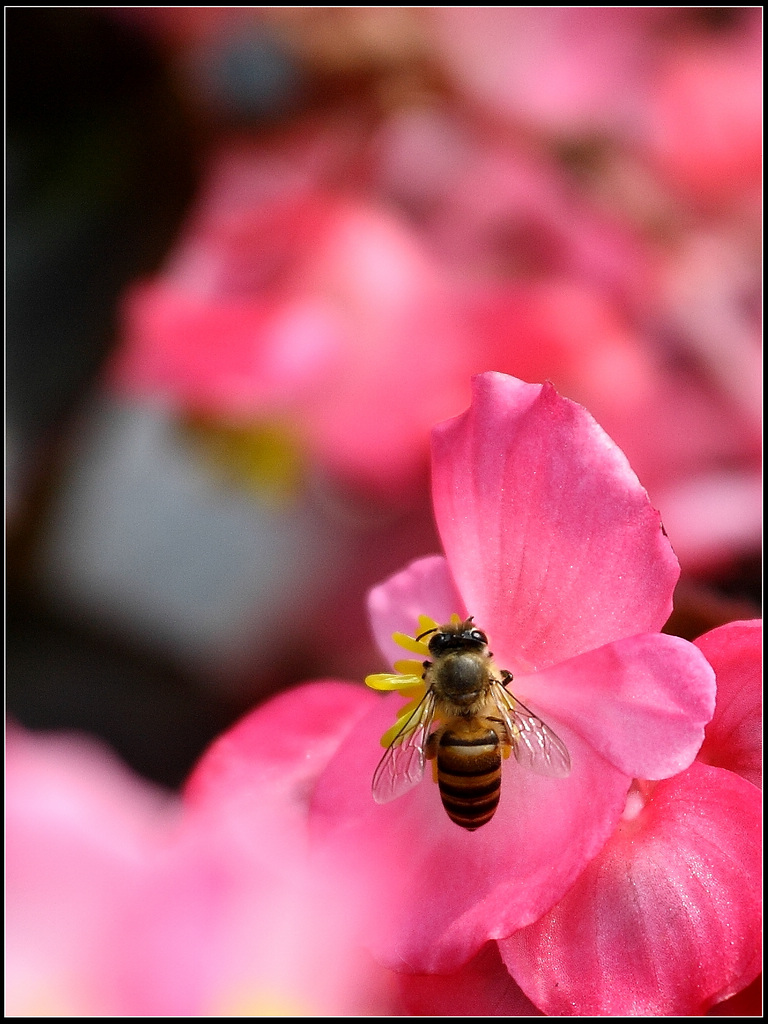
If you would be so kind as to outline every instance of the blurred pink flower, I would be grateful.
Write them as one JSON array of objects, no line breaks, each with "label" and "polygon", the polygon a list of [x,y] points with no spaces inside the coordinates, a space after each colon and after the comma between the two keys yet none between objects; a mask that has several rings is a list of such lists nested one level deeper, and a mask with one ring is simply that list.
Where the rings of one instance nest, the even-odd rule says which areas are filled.
[{"label": "blurred pink flower", "polygon": [[143,904],[151,860],[160,856],[178,813],[178,807],[135,779],[97,743],[78,738],[34,736],[11,724],[6,735],[6,1011],[18,1016],[95,1015],[121,1012],[124,1006],[111,984],[110,972],[115,967],[114,954],[130,955],[129,943],[119,938],[118,918],[131,903]]},{"label": "blurred pink flower", "polygon": [[504,963],[525,992],[547,1015],[696,1015],[747,987],[760,972],[762,915],[761,779],[761,620],[728,623],[695,641],[717,673],[717,705],[696,762],[679,775],[653,783],[636,781],[629,793],[621,824],[600,853],[590,864],[562,901],[535,923],[499,943]]},{"label": "blurred pink flower", "polygon": [[381,125],[371,144],[373,188],[399,205],[413,219],[433,253],[462,288],[513,285],[523,280],[570,277],[633,309],[646,300],[651,282],[653,248],[623,211],[611,211],[592,201],[587,187],[577,187],[565,162],[554,160],[551,151],[538,140],[519,137],[467,117],[466,113],[442,103],[397,112]]},{"label": "blurred pink flower", "polygon": [[[408,484],[425,469],[427,431],[434,422],[457,411],[466,400],[467,363],[453,316],[450,291],[412,232],[400,220],[370,202],[335,196],[317,186],[312,141],[304,141],[301,162],[291,162],[289,148],[271,160],[263,152],[233,151],[220,155],[199,209],[164,275],[138,287],[128,296],[123,344],[111,372],[111,383],[127,393],[165,397],[174,407],[246,426],[266,420],[285,422],[312,456],[336,473],[379,489]],[[315,163],[332,162],[332,156],[319,151]]]},{"label": "blurred pink flower", "polygon": [[490,637],[496,663],[515,675],[510,689],[549,724],[568,746],[573,770],[567,778],[551,779],[508,768],[496,816],[478,832],[468,833],[447,819],[434,788],[424,782],[384,807],[373,803],[368,784],[380,752],[378,738],[392,722],[399,697],[381,699],[349,736],[318,781],[311,808],[314,835],[357,870],[362,861],[381,904],[369,940],[377,957],[395,970],[445,973],[462,967],[490,939],[500,939],[534,921],[560,900],[616,828],[633,775],[663,779],[687,768],[697,753],[714,704],[713,671],[691,643],[658,632],[668,617],[679,568],[655,512],[621,452],[581,407],[559,397],[550,385],[530,385],[499,373],[475,377],[473,405],[464,415],[433,430],[433,501],[445,555],[417,561],[371,592],[370,607],[375,635],[391,664],[400,656],[392,632],[416,634],[420,614],[441,622],[471,613]]},{"label": "blurred pink flower", "polygon": [[562,393],[586,406],[627,455],[664,521],[684,569],[709,570],[759,544],[760,431],[755,386],[757,325],[744,309],[744,288],[751,287],[749,252],[723,258],[727,245],[704,246],[706,259],[682,258],[696,239],[663,249],[620,210],[600,209],[539,146],[521,144],[437,106],[400,112],[370,135],[349,120],[302,126],[273,145],[225,147],[214,160],[204,193],[162,275],[135,288],[126,298],[123,337],[110,374],[112,384],[128,395],[167,401],[174,409],[252,434],[259,452],[270,438],[291,474],[310,463],[395,505],[424,492],[430,426],[466,407],[470,374],[492,369],[535,381],[551,380]]},{"label": "blurred pink flower", "polygon": [[566,136],[611,131],[621,128],[634,112],[627,100],[636,94],[650,56],[653,29],[664,16],[663,8],[514,7],[436,8],[432,14],[447,69],[465,91],[495,113],[515,123]]},{"label": "blurred pink flower", "polygon": [[718,32],[703,32],[673,39],[660,60],[650,85],[644,133],[648,154],[661,175],[687,198],[707,205],[746,200],[759,203],[762,175],[763,121],[763,75],[762,16],[759,8],[735,8],[734,24]]},{"label": "blurred pink flower", "polygon": [[6,979],[7,1010],[13,1015],[349,1015],[387,1013],[396,1005],[392,980],[361,948],[356,908],[362,905],[331,862],[311,863],[306,842],[306,804],[315,776],[360,713],[362,688],[335,683],[300,689],[255,713],[216,742],[193,774],[183,801],[163,799],[130,775],[99,747],[71,738],[35,737],[14,728],[9,736],[6,793],[7,872]]}]

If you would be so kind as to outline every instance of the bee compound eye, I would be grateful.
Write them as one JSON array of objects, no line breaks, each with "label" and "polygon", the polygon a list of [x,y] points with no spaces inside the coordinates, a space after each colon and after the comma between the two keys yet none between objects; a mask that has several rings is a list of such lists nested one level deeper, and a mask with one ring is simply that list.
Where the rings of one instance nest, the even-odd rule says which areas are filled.
[{"label": "bee compound eye", "polygon": [[429,651],[434,655],[438,655],[444,652],[451,643],[452,637],[448,634],[440,632],[436,632],[432,637],[428,645]]},{"label": "bee compound eye", "polygon": [[486,635],[482,630],[477,629],[473,629],[470,635],[472,639],[481,643],[485,644],[489,641]]}]

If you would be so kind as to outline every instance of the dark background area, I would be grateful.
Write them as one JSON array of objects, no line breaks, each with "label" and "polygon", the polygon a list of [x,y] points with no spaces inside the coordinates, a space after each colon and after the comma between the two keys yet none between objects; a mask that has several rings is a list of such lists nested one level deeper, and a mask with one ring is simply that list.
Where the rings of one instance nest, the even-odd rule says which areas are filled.
[{"label": "dark background area", "polygon": [[116,301],[128,282],[157,268],[173,238],[194,192],[202,143],[171,84],[166,65],[146,37],[89,9],[6,9],[7,157],[7,234],[6,457],[8,513],[6,635],[7,709],[11,718],[33,729],[80,729],[104,738],[140,773],[162,784],[177,786],[205,744],[242,710],[174,665],[118,636],[103,635],[89,622],[64,619],[49,608],[38,590],[32,569],[39,533],[81,407],[114,343]]}]

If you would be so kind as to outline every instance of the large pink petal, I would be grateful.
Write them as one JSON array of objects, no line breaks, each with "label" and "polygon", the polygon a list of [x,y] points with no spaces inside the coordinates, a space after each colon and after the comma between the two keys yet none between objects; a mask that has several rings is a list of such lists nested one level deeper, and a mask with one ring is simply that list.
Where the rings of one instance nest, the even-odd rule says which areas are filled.
[{"label": "large pink petal", "polygon": [[696,762],[687,772],[657,784],[648,803],[634,820],[623,822],[602,853],[590,865],[572,889],[550,914],[499,944],[503,958],[525,993],[549,1015],[694,1015],[750,984],[760,969],[761,921],[761,799],[759,791],[734,774]]},{"label": "large pink petal", "polygon": [[279,695],[247,715],[213,743],[198,763],[185,787],[184,802],[189,812],[215,814],[222,822],[225,818],[242,821],[241,834],[250,834],[258,843],[264,818],[277,816],[282,827],[304,828],[312,787],[341,742],[360,717],[377,704],[376,696],[362,686],[333,681],[326,681],[302,685]]},{"label": "large pink petal", "polygon": [[406,568],[371,590],[368,601],[368,606],[373,632],[378,645],[390,664],[409,655],[392,640],[392,634],[397,631],[412,636],[417,635],[419,615],[426,615],[441,623],[447,622],[453,613],[465,615],[464,604],[454,584],[444,556],[432,556],[414,561]]},{"label": "large pink petal", "polygon": [[737,773],[757,786],[762,787],[762,620],[732,622],[712,630],[697,639],[695,643],[715,670],[717,682],[717,702],[714,717],[707,728],[699,759],[706,763],[726,768]]},{"label": "large pink petal", "polygon": [[704,737],[704,727],[711,720],[715,704],[715,680],[711,667],[695,646],[678,637],[655,633],[620,640],[543,671],[513,681],[509,689],[528,705],[530,700],[547,721],[549,713],[575,730],[609,762],[629,775],[645,779],[662,779],[686,769],[694,760]]},{"label": "large pink petal", "polygon": [[655,511],[622,453],[582,407],[560,397],[549,384],[533,385],[499,373],[485,373],[473,379],[473,405],[461,416],[433,430],[433,489],[435,514],[449,565],[469,612],[492,636],[494,649],[511,670],[540,669],[623,637],[659,630],[669,616],[679,567]]},{"label": "large pink petal", "polygon": [[449,972],[463,965],[490,939],[505,936],[537,918],[561,898],[614,829],[624,805],[630,779],[597,755],[575,732],[555,724],[571,753],[574,768],[568,778],[545,778],[523,769],[512,758],[504,764],[501,801],[494,819],[472,834],[449,821],[428,768],[425,779],[404,795],[388,804],[374,804],[370,780],[382,752],[378,738],[392,722],[402,699],[394,695],[380,699],[377,707],[356,725],[317,783],[311,805],[311,824],[316,842],[348,865],[350,874],[362,875],[362,888],[374,901],[368,934],[372,952],[386,967],[417,972]]}]

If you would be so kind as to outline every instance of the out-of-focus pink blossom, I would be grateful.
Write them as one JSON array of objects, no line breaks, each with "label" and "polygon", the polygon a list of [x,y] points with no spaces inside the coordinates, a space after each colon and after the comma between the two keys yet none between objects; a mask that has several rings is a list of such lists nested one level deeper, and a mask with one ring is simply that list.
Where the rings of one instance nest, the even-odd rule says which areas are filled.
[{"label": "out-of-focus pink blossom", "polygon": [[614,131],[634,113],[627,99],[636,95],[650,54],[650,30],[664,14],[658,8],[510,7],[438,8],[433,12],[437,34],[449,72],[455,76],[466,91],[496,113],[518,124],[534,125],[551,133],[568,135]]},{"label": "out-of-focus pink blossom", "polygon": [[370,607],[378,644],[392,664],[399,656],[392,632],[415,635],[420,614],[441,622],[470,614],[489,635],[496,663],[515,675],[510,689],[554,729],[570,750],[572,769],[568,778],[544,778],[512,767],[505,771],[501,802],[494,818],[478,832],[468,833],[447,819],[434,786],[424,782],[388,805],[374,805],[368,783],[379,754],[377,740],[394,719],[397,696],[386,697],[359,723],[320,778],[312,803],[313,826],[320,841],[358,862],[364,859],[382,906],[369,941],[377,956],[394,969],[448,973],[467,963],[489,939],[501,939],[535,920],[563,896],[616,828],[632,776],[665,778],[686,769],[696,755],[714,704],[714,679],[709,665],[690,643],[658,633],[669,615],[678,566],[653,509],[623,455],[581,407],[559,397],[551,386],[529,385],[497,373],[475,377],[473,404],[466,414],[435,429],[433,437],[433,501],[445,556],[420,560],[372,591]]},{"label": "out-of-focus pink blossom", "polygon": [[696,762],[679,775],[651,784],[637,780],[631,789],[620,826],[562,901],[534,924],[499,943],[504,963],[529,997],[549,1015],[695,1015],[742,990],[756,978],[761,966],[762,897],[761,796],[758,785],[761,778],[761,620],[727,623],[695,641],[716,671],[718,702]]},{"label": "out-of-focus pink blossom", "polygon": [[666,252],[658,267],[659,286],[658,295],[659,312],[679,336],[683,350],[699,366],[703,376],[731,405],[735,416],[739,416],[758,433],[762,418],[762,327],[759,313],[761,282],[759,275],[759,239],[734,225],[724,224],[718,227],[688,231]]},{"label": "out-of-focus pink blossom", "polygon": [[[707,570],[755,548],[760,532],[753,500],[725,507],[713,500],[725,472],[743,494],[759,485],[760,448],[757,332],[749,251],[725,225],[700,245],[677,208],[672,222],[681,239],[663,245],[618,207],[609,212],[579,190],[543,148],[478,126],[442,104],[399,112],[371,133],[345,119],[307,125],[270,145],[225,148],[214,161],[202,197],[163,274],[136,287],[126,299],[123,338],[110,375],[114,386],[134,397],[164,399],[176,409],[259,436],[271,431],[334,476],[395,502],[423,491],[430,426],[466,406],[469,375],[492,369],[535,381],[551,380],[562,393],[584,404],[626,453],[662,515],[685,569]],[[706,511],[690,517],[690,496],[700,494]]]},{"label": "out-of-focus pink blossom", "polygon": [[762,177],[763,110],[762,105],[763,56],[762,51],[762,20],[759,8],[736,9],[742,23],[723,31],[674,40],[663,56],[650,88],[645,130],[648,153],[661,174],[687,197],[706,204],[746,199],[751,202],[758,198]]},{"label": "out-of-focus pink blossom", "polygon": [[623,305],[634,308],[649,295],[652,250],[629,219],[590,203],[587,190],[577,188],[565,169],[541,144],[487,128],[445,105],[434,105],[394,113],[379,129],[371,143],[374,187],[410,214],[440,262],[458,281],[478,288],[565,276],[595,287]]},{"label": "out-of-focus pink blossom", "polygon": [[362,1015],[388,1012],[396,1005],[392,979],[361,948],[357,908],[364,905],[331,863],[311,864],[306,843],[306,803],[316,775],[360,713],[361,688],[332,682],[301,691],[256,713],[215,744],[196,769],[183,802],[160,799],[98,748],[69,738],[33,737],[14,729],[9,737],[6,794],[7,869],[6,968],[7,1009],[16,1015]]},{"label": "out-of-focus pink blossom", "polygon": [[121,1012],[122,1003],[111,982],[115,951],[130,956],[130,951],[115,933],[119,918],[132,903],[142,903],[152,860],[160,856],[178,813],[178,807],[140,783],[93,741],[68,738],[35,737],[11,725],[6,736],[6,1010],[12,1015],[95,1015]]},{"label": "out-of-focus pink blossom", "polygon": [[266,419],[287,421],[309,452],[333,471],[377,487],[403,485],[424,468],[425,442],[431,424],[459,409],[466,396],[467,362],[452,312],[449,289],[414,236],[402,222],[375,205],[318,191],[297,173],[296,180],[283,180],[278,167],[242,153],[223,156],[188,234],[165,275],[134,290],[127,303],[124,344],[112,371],[112,383],[133,394],[163,396],[179,409],[197,411],[246,426]]}]

